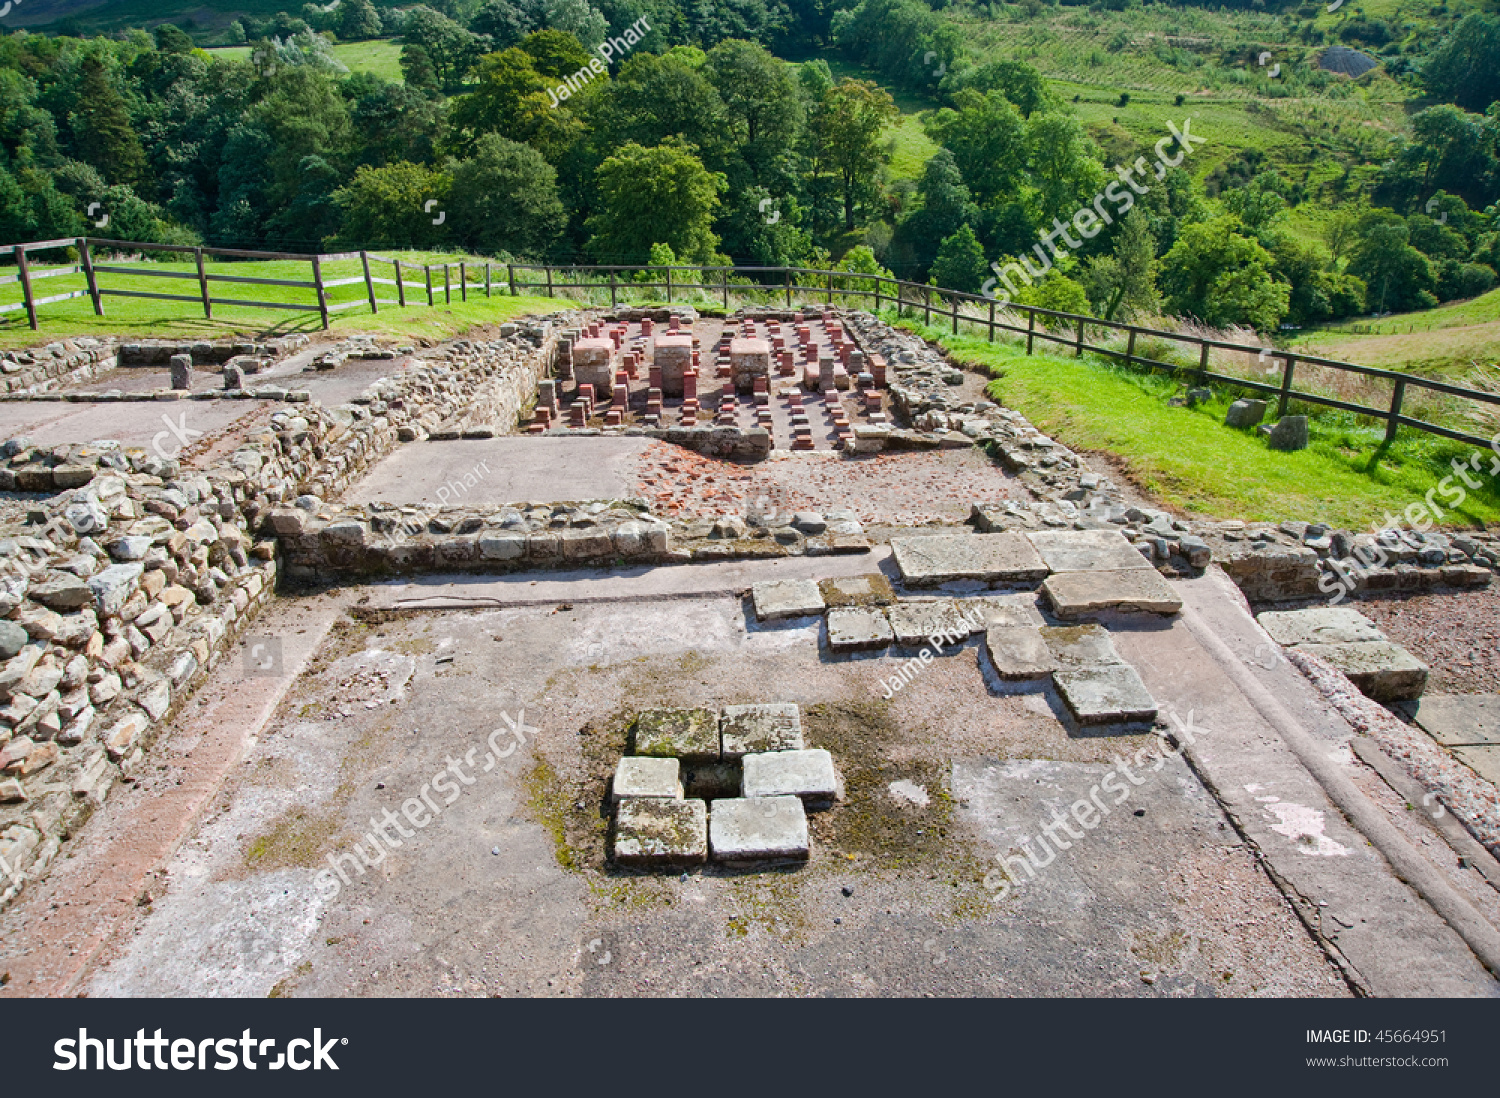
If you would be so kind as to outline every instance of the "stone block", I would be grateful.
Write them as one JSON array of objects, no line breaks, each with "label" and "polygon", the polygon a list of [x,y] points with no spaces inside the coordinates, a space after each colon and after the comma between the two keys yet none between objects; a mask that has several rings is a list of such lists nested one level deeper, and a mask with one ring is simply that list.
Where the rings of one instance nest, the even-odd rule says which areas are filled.
[{"label": "stone block", "polygon": [[1001,626],[988,627],[984,645],[991,664],[1001,679],[1008,681],[1025,681],[1045,678],[1055,670],[1056,662],[1039,629],[1033,626]]},{"label": "stone block", "polygon": [[1049,573],[1045,562],[1030,541],[1022,534],[1010,532],[991,534],[955,535],[933,535],[893,538],[891,542],[894,556],[905,582],[913,586],[934,586],[954,580],[980,580],[988,582],[1028,582],[1042,579]]},{"label": "stone block", "polygon": [[753,865],[773,862],[804,861],[808,858],[810,846],[805,809],[801,800],[794,796],[720,799],[713,803],[709,824],[709,841],[713,860],[728,865]]},{"label": "stone block", "polygon": [[1028,533],[1024,535],[1035,547],[1048,568],[1053,572],[1116,571],[1146,569],[1151,567],[1138,550],[1120,532],[1113,530],[1043,530]]},{"label": "stone block", "polygon": [[1296,451],[1306,449],[1309,442],[1308,420],[1306,416],[1285,416],[1268,432],[1268,448],[1275,451]]},{"label": "stone block", "polygon": [[879,608],[845,607],[829,609],[826,616],[826,626],[829,646],[836,651],[848,651],[885,648],[894,641],[894,634],[884,612]]},{"label": "stone block", "polygon": [[138,587],[144,568],[141,563],[121,563],[107,567],[88,580],[87,585],[94,596],[97,612],[102,618],[118,614]]},{"label": "stone block", "polygon": [[752,598],[757,620],[764,621],[819,614],[826,608],[817,583],[811,580],[780,580],[760,582],[752,586]]},{"label": "stone block", "polygon": [[822,749],[805,749],[744,755],[742,760],[743,772],[742,790],[745,798],[796,796],[810,809],[829,807],[838,797],[838,781],[830,753]]},{"label": "stone block", "polygon": [[639,713],[632,727],[632,750],[636,755],[675,758],[688,762],[717,762],[720,758],[719,716],[713,710],[701,709],[651,709]]},{"label": "stone block", "polygon": [[951,598],[926,601],[901,601],[887,608],[887,616],[898,645],[910,647],[922,647],[934,641],[941,648],[964,642],[974,631],[982,618],[967,616],[961,604]]},{"label": "stone block", "polygon": [[724,706],[720,727],[722,757],[727,760],[740,758],[750,754],[801,750],[804,746],[799,707],[793,702]]},{"label": "stone block", "polygon": [[524,556],[528,538],[523,534],[502,534],[481,537],[477,542],[481,558],[489,560],[517,560]]},{"label": "stone block", "polygon": [[611,788],[611,800],[616,803],[627,798],[639,797],[681,799],[683,795],[679,760],[675,758],[641,757],[628,756],[618,760]]},{"label": "stone block", "polygon": [[1159,709],[1134,669],[1125,663],[1111,666],[1060,669],[1054,673],[1054,681],[1067,707],[1080,724],[1087,725],[1119,723],[1154,720]]},{"label": "stone block", "polygon": [[736,338],[731,340],[729,353],[732,379],[734,387],[738,392],[747,393],[753,392],[755,379],[760,378],[769,378],[771,366],[771,346],[767,340],[755,338]]},{"label": "stone block", "polygon": [[897,602],[897,596],[888,579],[882,573],[869,573],[860,575],[820,580],[818,586],[824,600],[829,607],[889,605]]},{"label": "stone block", "polygon": [[1074,618],[1087,613],[1109,610],[1132,610],[1164,614],[1172,614],[1181,611],[1182,603],[1169,584],[1153,569],[1100,572],[1067,572],[1051,576],[1042,584],[1042,590],[1058,617]]},{"label": "stone block", "polygon": [[1059,665],[1066,668],[1109,666],[1123,663],[1115,649],[1107,630],[1096,623],[1076,626],[1045,627],[1040,630],[1041,636]]},{"label": "stone block", "polygon": [[1432,695],[1423,697],[1403,707],[1420,727],[1440,743],[1449,746],[1476,745],[1500,745],[1500,695]]},{"label": "stone block", "polygon": [[1257,621],[1276,642],[1284,646],[1307,644],[1340,644],[1379,641],[1388,639],[1371,620],[1354,609],[1346,607],[1319,607],[1292,611],[1269,611],[1257,615]]},{"label": "stone block", "polygon": [[1321,657],[1344,673],[1360,691],[1376,701],[1394,701],[1414,699],[1422,694],[1428,675],[1428,668],[1403,648],[1388,641],[1325,644],[1313,643],[1297,645],[1298,649]]},{"label": "stone block", "polygon": [[1500,787],[1500,746],[1481,745],[1457,747],[1452,749],[1452,754],[1462,762],[1491,784]]},{"label": "stone block", "polygon": [[961,600],[959,604],[961,611],[977,622],[975,632],[983,631],[992,627],[1019,627],[1028,626],[1039,627],[1046,623],[1037,605],[1036,595],[1029,593],[1010,595],[995,595]]},{"label": "stone block", "polygon": [[683,397],[685,390],[684,377],[692,367],[692,336],[680,334],[674,335],[654,336],[653,367],[661,373],[661,388],[664,395],[671,397]]},{"label": "stone block", "polygon": [[615,350],[612,340],[607,339],[583,339],[575,343],[571,352],[572,374],[578,385],[592,385],[595,395],[609,392],[613,382],[613,361]]},{"label": "stone block", "polygon": [[188,355],[174,355],[170,360],[171,389],[176,390],[187,390],[191,388],[192,365],[192,357]]},{"label": "stone block", "polygon": [[708,856],[707,804],[702,800],[635,797],[623,800],[617,806],[613,850],[615,860],[622,865],[645,866],[679,866],[703,864]]},{"label": "stone block", "polygon": [[1227,410],[1224,425],[1229,427],[1242,428],[1254,427],[1260,423],[1264,417],[1267,407],[1267,401],[1242,399],[1233,402]]}]

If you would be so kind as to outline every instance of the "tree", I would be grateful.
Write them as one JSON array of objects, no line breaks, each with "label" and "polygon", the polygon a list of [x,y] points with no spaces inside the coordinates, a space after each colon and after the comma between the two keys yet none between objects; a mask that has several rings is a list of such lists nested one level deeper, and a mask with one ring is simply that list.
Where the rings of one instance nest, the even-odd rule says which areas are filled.
[{"label": "tree", "polygon": [[436,95],[441,91],[436,68],[428,51],[423,46],[409,42],[403,45],[399,62],[405,83],[409,87]]},{"label": "tree", "polygon": [[842,202],[844,231],[854,231],[856,211],[878,193],[877,171],[889,160],[889,151],[881,142],[882,131],[900,116],[891,95],[873,82],[845,78],[825,93],[820,108],[811,119],[810,130],[823,169],[836,178]]},{"label": "tree", "polygon": [[1351,257],[1349,271],[1363,280],[1367,287],[1367,303],[1376,312],[1430,307],[1436,304],[1434,274],[1430,261],[1409,243],[1410,229],[1404,221],[1388,211],[1379,211],[1366,218],[1360,227],[1360,238]]},{"label": "tree", "polygon": [[333,201],[342,213],[343,222],[338,237],[328,243],[330,247],[382,246],[429,247],[444,241],[448,234],[447,228],[433,225],[434,216],[426,207],[430,199],[445,203],[450,181],[447,176],[421,165],[399,162],[381,167],[361,167],[347,185],[334,192]]},{"label": "tree", "polygon": [[1185,227],[1174,246],[1162,259],[1160,281],[1170,311],[1216,326],[1247,325],[1262,331],[1275,329],[1287,311],[1290,292],[1288,285],[1275,280],[1271,272],[1274,259],[1259,243],[1241,233],[1242,224],[1230,215]]},{"label": "tree", "polygon": [[1023,179],[1027,156],[1026,127],[1013,105],[998,90],[984,94],[965,88],[954,97],[958,109],[943,109],[930,116],[926,124],[928,135],[951,153],[959,170],[981,204],[988,205],[999,196],[1014,192]]},{"label": "tree", "polygon": [[922,203],[898,224],[890,245],[890,254],[901,268],[914,268],[925,273],[933,262],[940,243],[952,236],[963,226],[976,220],[978,213],[951,152],[945,148],[931,157],[925,166],[917,190]]},{"label": "tree", "polygon": [[123,98],[112,82],[100,57],[91,53],[81,61],[78,101],[72,116],[74,143],[82,159],[94,166],[113,183],[130,183],[140,178],[147,168],[144,150],[133,127]]},{"label": "tree", "polygon": [[370,0],[342,0],[339,8],[337,30],[340,38],[346,40],[358,40],[375,38],[380,35],[383,28],[382,20]]},{"label": "tree", "polygon": [[585,0],[545,0],[545,18],[548,27],[554,30],[568,33],[587,48],[592,49],[603,43],[608,34],[608,23],[604,15]]},{"label": "tree", "polygon": [[667,141],[650,149],[630,142],[601,164],[596,173],[600,199],[600,210],[588,220],[590,251],[598,260],[615,263],[638,263],[647,258],[652,244],[667,243],[678,257],[689,263],[711,263],[719,243],[712,230],[713,218],[727,184],[721,174],[709,172],[695,155],[679,141]]},{"label": "tree", "polygon": [[454,89],[460,86],[467,72],[485,50],[487,41],[467,30],[448,17],[425,6],[418,6],[407,13],[404,31],[405,42],[423,47],[435,70],[440,86],[445,89]]},{"label": "tree", "polygon": [[470,32],[487,36],[492,40],[494,48],[502,50],[518,44],[525,36],[539,27],[543,17],[538,5],[518,3],[511,0],[487,0],[469,23]]},{"label": "tree", "polygon": [[1490,104],[1500,98],[1500,17],[1472,11],[1443,37],[1423,67],[1422,77],[1432,95],[1437,98],[1482,113]]},{"label": "tree", "polygon": [[615,79],[604,86],[598,110],[594,112],[594,145],[604,151],[632,142],[650,147],[675,136],[693,146],[698,156],[714,171],[724,171],[730,158],[726,130],[725,106],[704,72],[693,64],[690,52],[674,50],[664,55],[636,53],[626,59]]},{"label": "tree", "polygon": [[942,241],[931,269],[932,282],[936,285],[966,293],[978,293],[988,275],[983,250],[971,227],[965,223],[953,234]]},{"label": "tree", "polygon": [[1144,219],[1134,216],[1124,218],[1114,239],[1112,253],[1085,261],[1082,282],[1098,316],[1106,320],[1123,319],[1154,314],[1160,303],[1156,286],[1157,270],[1156,243]]},{"label": "tree", "polygon": [[455,99],[450,118],[453,126],[460,134],[458,146],[467,151],[481,134],[492,133],[535,146],[550,159],[555,159],[577,134],[578,123],[566,106],[553,107],[552,82],[538,72],[532,54],[515,47],[483,57],[476,69],[476,83],[473,92]]},{"label": "tree", "polygon": [[796,84],[788,67],[756,43],[733,39],[721,42],[708,52],[704,74],[719,96],[732,139],[755,182],[765,184],[781,174],[775,169],[789,158],[802,125],[802,112]]},{"label": "tree", "polygon": [[491,134],[479,138],[472,158],[450,165],[451,186],[447,195],[454,235],[465,245],[484,252],[506,252],[516,255],[540,256],[553,244],[566,225],[567,214],[558,196],[555,171],[534,148]]},{"label": "tree", "polygon": [[1074,209],[1097,194],[1105,186],[1105,170],[1096,158],[1097,150],[1076,118],[1059,114],[1034,115],[1026,124],[1032,184],[1038,189],[1041,208],[1046,211],[1065,211]]},{"label": "tree", "polygon": [[169,23],[163,23],[155,28],[154,37],[157,49],[163,53],[184,54],[191,53],[194,47],[191,37],[178,27]]},{"label": "tree", "polygon": [[1045,83],[1039,71],[1023,62],[1005,59],[991,62],[956,73],[951,81],[955,92],[962,87],[985,93],[998,90],[1020,113],[1022,118],[1027,119],[1045,106],[1047,99]]}]

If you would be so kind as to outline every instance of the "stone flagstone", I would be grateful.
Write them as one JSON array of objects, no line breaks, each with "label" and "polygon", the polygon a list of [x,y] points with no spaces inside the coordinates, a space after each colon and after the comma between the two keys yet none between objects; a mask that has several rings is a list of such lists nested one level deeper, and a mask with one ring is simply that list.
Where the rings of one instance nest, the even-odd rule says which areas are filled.
[{"label": "stone flagstone", "polygon": [[837,779],[830,753],[822,748],[745,755],[743,759],[743,795],[748,798],[788,795],[800,797],[808,808],[828,807],[837,798]]},{"label": "stone flagstone", "polygon": [[1292,611],[1269,611],[1257,615],[1257,621],[1277,643],[1286,646],[1309,644],[1340,644],[1382,641],[1387,639],[1384,633],[1366,616],[1349,607],[1319,607]]},{"label": "stone flagstone", "polygon": [[1053,677],[1058,690],[1069,710],[1081,725],[1110,724],[1154,720],[1159,708],[1134,669],[1125,664],[1056,670]]},{"label": "stone flagstone", "polygon": [[1319,656],[1344,673],[1361,692],[1376,701],[1410,700],[1421,695],[1428,677],[1428,667],[1403,648],[1387,641],[1368,641],[1355,643],[1297,645],[1298,650]]},{"label": "stone flagstone", "polygon": [[770,580],[752,585],[752,599],[758,621],[762,621],[821,614],[826,605],[815,580]]},{"label": "stone flagstone", "polygon": [[930,535],[894,538],[891,542],[893,553],[905,582],[912,586],[934,586],[954,580],[980,580],[988,582],[1028,582],[1043,579],[1047,574],[1047,566],[1030,541],[1020,533],[1005,532],[993,534],[952,535]]},{"label": "stone flagstone", "polygon": [[1116,651],[1107,630],[1096,624],[1073,626],[1052,626],[1041,628],[1040,633],[1058,664],[1065,668],[1111,666],[1124,663]]},{"label": "stone flagstone", "polygon": [[1116,530],[1043,530],[1025,533],[1052,572],[1115,571],[1148,569],[1152,567],[1139,550]]},{"label": "stone flagstone", "polygon": [[1056,662],[1039,629],[1033,626],[992,626],[986,632],[985,647],[991,663],[1000,678],[1007,681],[1023,681],[1047,678],[1055,669]]},{"label": "stone flagstone", "polygon": [[707,860],[708,849],[707,828],[707,804],[699,799],[683,800],[652,798],[630,798],[620,802],[616,812],[614,855],[616,861],[624,865],[655,866],[676,866],[702,864]]},{"label": "stone flagstone", "polygon": [[794,702],[725,706],[721,718],[721,756],[728,761],[752,753],[802,750],[803,738],[799,707]]},{"label": "stone flagstone", "polygon": [[888,608],[887,615],[897,643],[909,647],[921,647],[929,644],[929,638],[938,637],[943,648],[961,642],[977,629],[975,621],[965,615],[959,603],[950,598],[928,601],[902,601]]},{"label": "stone flagstone", "polygon": [[1106,610],[1135,610],[1165,614],[1178,613],[1182,607],[1182,602],[1169,585],[1153,568],[1121,571],[1068,572],[1052,575],[1042,584],[1042,589],[1059,618],[1073,618],[1088,613]]},{"label": "stone flagstone", "polygon": [[885,648],[894,641],[894,634],[884,612],[877,608],[846,607],[830,609],[827,613],[826,622],[829,646],[836,651],[850,651]]},{"label": "stone flagstone", "polygon": [[628,756],[620,759],[617,764],[611,789],[611,798],[615,802],[634,797],[680,799],[683,795],[679,759],[673,758],[639,757]]},{"label": "stone flagstone", "polygon": [[714,801],[709,823],[709,841],[714,861],[730,865],[749,865],[780,861],[806,861],[810,846],[806,815],[802,801],[794,796],[771,797],[722,799]]},{"label": "stone flagstone", "polygon": [[1404,707],[1420,727],[1440,743],[1449,746],[1484,745],[1500,745],[1500,695],[1428,695],[1408,704]]},{"label": "stone flagstone", "polygon": [[688,762],[717,762],[721,756],[718,717],[716,711],[701,709],[652,709],[641,712],[634,723],[632,735],[634,752],[638,755],[676,758]]}]

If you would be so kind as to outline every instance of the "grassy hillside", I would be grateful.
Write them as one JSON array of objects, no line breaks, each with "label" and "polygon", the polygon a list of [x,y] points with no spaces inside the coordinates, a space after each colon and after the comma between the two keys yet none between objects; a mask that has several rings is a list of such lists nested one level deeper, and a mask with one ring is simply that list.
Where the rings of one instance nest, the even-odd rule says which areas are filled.
[{"label": "grassy hillside", "polygon": [[[376,40],[359,42],[339,43],[332,48],[333,55],[353,72],[370,72],[390,81],[401,82],[403,78],[400,62],[401,44],[393,40]],[[235,60],[248,60],[251,52],[250,46],[216,47],[205,51],[216,57]]]},{"label": "grassy hillside", "polygon": [[1446,304],[1430,310],[1396,315],[1302,334],[1291,344],[1313,354],[1394,370],[1406,370],[1470,384],[1476,376],[1493,375],[1500,366],[1500,288],[1473,300]]}]

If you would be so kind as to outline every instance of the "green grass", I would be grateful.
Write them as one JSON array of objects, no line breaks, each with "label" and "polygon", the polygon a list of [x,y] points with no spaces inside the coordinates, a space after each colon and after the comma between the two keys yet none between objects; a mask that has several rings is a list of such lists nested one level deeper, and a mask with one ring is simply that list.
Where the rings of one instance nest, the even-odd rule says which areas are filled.
[{"label": "green grass", "polygon": [[919,179],[928,160],[941,148],[927,136],[917,115],[903,115],[900,122],[885,131],[885,136],[893,142],[894,149],[889,168],[891,179]]},{"label": "green grass", "polygon": [[[394,40],[373,40],[358,42],[340,43],[332,47],[332,54],[352,72],[371,72],[387,80],[399,83],[404,79],[400,65],[401,44]],[[205,51],[211,56],[226,60],[245,61],[250,60],[251,50],[250,46],[213,47]]]},{"label": "green grass", "polygon": [[[1298,453],[1272,453],[1259,435],[1222,426],[1228,394],[1194,410],[1167,404],[1182,387],[1169,377],[1131,372],[1088,356],[1082,359],[1044,354],[1028,356],[1014,346],[949,335],[906,322],[902,324],[944,344],[960,359],[981,364],[996,378],[988,390],[994,399],[1023,413],[1041,430],[1080,451],[1105,452],[1122,461],[1134,485],[1174,510],[1213,518],[1276,522],[1294,518],[1353,528],[1365,527],[1421,498],[1450,470],[1446,462],[1470,449],[1406,432],[1382,454],[1379,432],[1342,416],[1317,416],[1311,421],[1312,446]],[[1457,526],[1500,520],[1500,492],[1492,486],[1470,494],[1463,510],[1449,516]]]},{"label": "green grass", "polygon": [[[204,318],[201,304],[105,296],[103,302],[106,316],[96,317],[88,297],[39,306],[40,330],[31,331],[22,310],[0,316],[0,348],[9,349],[77,336],[217,338],[240,334],[263,336],[321,329],[318,313],[215,304],[213,320]],[[451,273],[453,301],[444,305],[441,270],[434,273],[436,307],[427,306],[425,289],[406,287],[407,309],[382,304],[379,316],[371,316],[367,304],[332,315],[333,329],[410,334],[413,339],[445,339],[474,324],[501,321],[526,311],[552,311],[559,307],[543,298],[509,297],[504,266],[496,268],[492,282],[495,297],[485,298],[483,260],[448,254],[400,252],[389,255],[403,264],[403,281],[422,284],[424,263],[469,262],[469,302],[462,302],[456,270]],[[199,292],[193,263],[178,263],[127,264],[187,277],[166,278],[106,273],[98,275],[102,288],[193,296]],[[269,279],[311,281],[311,264],[303,261],[208,262],[206,273]],[[251,285],[211,282],[211,297],[286,303],[315,304],[315,292],[312,288]],[[35,296],[42,297],[86,288],[82,274],[66,274],[34,282]],[[325,282],[363,276],[359,260],[340,260],[322,264]],[[368,300],[362,281],[328,290],[329,306]],[[0,286],[0,305],[21,301],[19,285]],[[394,272],[390,265],[372,261],[372,276],[391,278]],[[396,287],[377,284],[377,299],[396,300]],[[66,268],[35,265],[33,275]],[[128,265],[99,256],[95,262],[105,266]]]},{"label": "green grass", "polygon": [[1432,309],[1396,315],[1375,320],[1356,319],[1323,329],[1300,333],[1290,344],[1308,353],[1386,369],[1406,371],[1468,385],[1494,380],[1500,359],[1500,293],[1500,288],[1472,300],[1445,304]]}]

